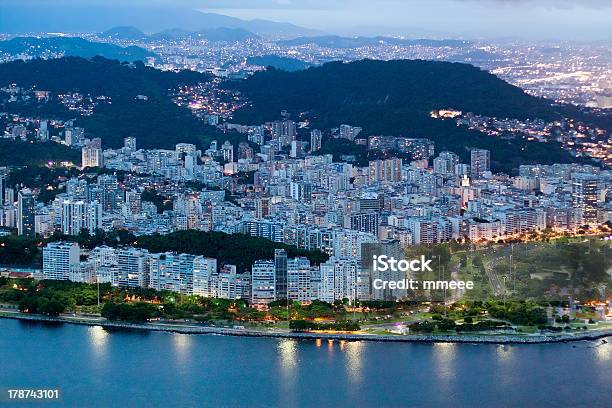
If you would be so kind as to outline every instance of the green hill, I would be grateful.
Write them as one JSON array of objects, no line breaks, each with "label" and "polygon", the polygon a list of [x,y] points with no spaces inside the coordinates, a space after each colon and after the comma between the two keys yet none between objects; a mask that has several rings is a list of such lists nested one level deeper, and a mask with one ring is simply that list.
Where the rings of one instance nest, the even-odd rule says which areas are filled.
[{"label": "green hill", "polygon": [[[216,130],[205,126],[201,121],[194,117],[189,109],[178,106],[172,102],[170,94],[173,88],[209,80],[210,76],[192,71],[170,72],[147,67],[140,62],[127,64],[98,57],[87,59],[69,57],[50,60],[15,61],[0,65],[0,87],[15,83],[20,87],[46,90],[56,94],[76,91],[86,94],[110,97],[110,103],[99,103],[91,116],[82,117],[70,112],[56,101],[41,103],[33,100],[20,103],[2,101],[0,96],[0,111],[8,111],[30,116],[65,119],[77,117],[77,126],[85,127],[87,137],[102,137],[103,147],[121,147],[124,136],[137,136],[139,146],[145,148],[172,148],[178,142],[195,143],[200,147],[208,146],[211,140],[217,137]],[[143,94],[147,99],[135,98]],[[230,134],[225,138],[232,140]]]},{"label": "green hill", "polygon": [[25,54],[33,58],[45,58],[52,54],[59,54],[63,56],[70,56],[88,58],[96,56],[122,61],[131,61],[144,60],[148,57],[155,57],[154,53],[136,46],[122,47],[112,44],[88,41],[82,38],[74,37],[46,37],[42,38],[32,37],[18,37],[4,41],[0,41],[0,53],[6,53],[12,55]]},{"label": "green hill", "polygon": [[56,162],[63,161],[70,161],[79,164],[81,159],[80,152],[69,148],[63,145],[52,142],[36,143],[0,139],[0,166],[20,166],[29,165],[34,166],[47,164],[50,161]]},{"label": "green hill", "polygon": [[149,37],[143,32],[137,28],[132,26],[116,26],[99,34],[103,37],[108,37],[113,39],[124,40],[130,40],[134,41],[143,40]]},{"label": "green hill", "polygon": [[258,56],[246,58],[249,65],[255,65],[259,66],[270,67],[281,70],[288,71],[296,71],[303,70],[308,68],[312,65],[304,61],[293,58],[283,57],[278,56],[274,55],[266,55],[262,56]]},{"label": "green hill", "polygon": [[520,89],[505,82],[493,75],[467,64],[413,60],[381,61],[364,60],[350,63],[334,62],[302,71],[290,72],[273,69],[257,73],[243,82],[228,84],[240,92],[253,103],[235,112],[235,122],[252,124],[279,119],[281,110],[287,110],[294,118],[309,119],[316,128],[332,128],[344,123],[362,127],[366,134],[389,135],[433,139],[437,150],[453,150],[467,160],[470,147],[491,149],[494,170],[511,171],[520,164],[533,163],[569,162],[574,159],[557,144],[530,142],[521,139],[503,140],[458,127],[450,120],[443,121],[430,118],[431,110],[449,108],[482,115],[522,119],[539,118],[550,120],[560,117],[546,100],[535,98],[526,94]]}]

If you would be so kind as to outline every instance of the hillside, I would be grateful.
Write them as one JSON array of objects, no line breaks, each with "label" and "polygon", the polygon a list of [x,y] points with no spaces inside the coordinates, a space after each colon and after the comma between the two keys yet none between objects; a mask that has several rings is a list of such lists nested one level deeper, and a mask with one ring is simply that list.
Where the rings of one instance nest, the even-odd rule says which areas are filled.
[{"label": "hillside", "polygon": [[[190,110],[175,105],[170,98],[171,90],[181,85],[203,82],[210,78],[206,75],[191,71],[174,72],[157,70],[146,66],[139,62],[128,64],[97,57],[89,60],[71,57],[50,60],[16,61],[0,65],[0,87],[15,83],[21,87],[51,91],[53,94],[71,92],[110,97],[110,102],[100,102],[91,116],[82,117],[70,112],[59,103],[39,103],[33,100],[21,103],[9,103],[0,99],[0,110],[36,116],[66,119],[77,117],[77,125],[85,128],[87,137],[102,137],[103,147],[121,147],[124,136],[137,136],[139,146],[146,148],[169,148],[180,142],[190,142],[203,146],[209,144],[215,132],[193,116]],[[147,100],[137,99],[137,95],[145,95]]]},{"label": "hillside", "polygon": [[43,38],[29,37],[17,37],[12,39],[4,41],[0,41],[0,54],[5,53],[11,55],[24,54],[34,58],[47,58],[54,55],[88,58],[96,56],[100,56],[109,59],[132,62],[130,61],[144,60],[148,57],[155,57],[154,53],[136,46],[122,47],[112,44],[88,41],[82,38],[74,37],[47,37]]},{"label": "hillside", "polygon": [[99,34],[102,37],[106,37],[118,40],[130,40],[134,41],[146,39],[148,36],[143,32],[137,28],[132,26],[116,26],[118,27],[113,27]]},{"label": "hillside", "polygon": [[333,35],[327,35],[323,36],[303,37],[278,41],[279,44],[286,46],[298,46],[312,44],[322,47],[331,48],[353,48],[367,46],[371,46],[383,44],[401,46],[418,45],[430,47],[462,47],[468,45],[468,41],[454,40],[441,40],[419,39],[406,39],[400,38],[379,36],[373,37],[345,37]]},{"label": "hillside", "polygon": [[9,140],[0,139],[0,166],[20,166],[29,165],[33,166],[46,164],[51,161],[55,162],[64,161],[71,161],[74,163],[80,163],[81,158],[79,152],[62,145],[53,142],[39,143],[33,143]]},{"label": "hillside", "polygon": [[300,60],[294,58],[282,57],[275,55],[266,55],[262,56],[258,56],[252,57],[247,58],[247,64],[259,66],[270,67],[281,70],[288,71],[296,71],[303,70],[308,68],[312,65],[307,62]]},{"label": "hillside", "polygon": [[491,148],[493,165],[498,170],[510,171],[520,164],[534,162],[568,162],[574,159],[557,145],[528,142],[521,139],[505,140],[490,137],[458,127],[453,122],[431,119],[430,112],[435,109],[451,108],[483,115],[499,117],[553,119],[559,117],[547,101],[529,96],[519,89],[486,72],[468,64],[424,61],[378,61],[364,60],[351,63],[334,62],[303,71],[289,72],[273,69],[258,73],[243,82],[229,85],[241,91],[253,103],[235,113],[235,121],[250,124],[276,120],[282,110],[286,110],[296,118],[306,118],[313,122],[312,127],[331,128],[344,123],[363,127],[366,134],[375,134],[430,138],[436,142],[436,151],[453,150],[467,160],[469,147]]}]

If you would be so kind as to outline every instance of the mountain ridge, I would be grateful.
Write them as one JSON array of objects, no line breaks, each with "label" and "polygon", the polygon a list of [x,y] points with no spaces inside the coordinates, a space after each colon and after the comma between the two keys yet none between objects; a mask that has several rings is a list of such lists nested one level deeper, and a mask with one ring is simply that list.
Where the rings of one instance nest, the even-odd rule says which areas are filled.
[{"label": "mountain ridge", "polygon": [[[259,19],[245,20],[234,17],[182,7],[154,6],[117,6],[94,4],[87,5],[70,2],[63,4],[44,4],[36,2],[38,4],[7,4],[0,6],[0,32],[13,33],[40,32],[102,32],[110,27],[125,26],[134,26],[145,32],[157,32],[175,27],[180,27],[187,30],[198,30],[224,27],[245,29],[258,35],[279,38],[291,38],[300,36],[319,35],[319,31],[298,26],[293,24]],[[27,20],[22,16],[28,16]]]},{"label": "mountain ridge", "polygon": [[89,58],[97,56],[101,56],[108,59],[112,59],[130,62],[138,60],[144,60],[148,57],[153,57],[157,55],[141,47],[133,46],[123,47],[116,45],[107,43],[90,41],[79,37],[59,37],[17,37],[4,41],[0,41],[0,52],[4,52],[8,54],[27,54],[32,57],[36,58],[45,57],[47,53],[63,53],[63,56]]}]

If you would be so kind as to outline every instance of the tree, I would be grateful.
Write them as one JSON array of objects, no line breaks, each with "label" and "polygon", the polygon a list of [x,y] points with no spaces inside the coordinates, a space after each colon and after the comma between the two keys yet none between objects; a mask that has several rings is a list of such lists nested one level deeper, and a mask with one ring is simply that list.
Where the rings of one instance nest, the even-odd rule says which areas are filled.
[{"label": "tree", "polygon": [[56,300],[52,299],[41,298],[36,302],[38,303],[37,308],[37,312],[44,315],[53,316],[58,316],[65,310],[65,306],[60,302]]}]

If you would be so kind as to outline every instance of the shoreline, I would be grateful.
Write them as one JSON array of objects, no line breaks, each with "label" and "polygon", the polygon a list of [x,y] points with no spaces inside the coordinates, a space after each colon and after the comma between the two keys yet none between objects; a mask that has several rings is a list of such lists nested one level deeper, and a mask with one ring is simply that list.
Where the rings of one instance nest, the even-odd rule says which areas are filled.
[{"label": "shoreline", "polygon": [[434,335],[421,334],[405,335],[351,334],[333,333],[305,333],[281,331],[246,329],[224,328],[219,327],[178,325],[155,323],[133,323],[90,320],[82,318],[50,317],[39,315],[29,315],[16,312],[10,312],[0,311],[0,318],[48,323],[63,323],[87,326],[98,326],[109,329],[132,331],[149,331],[199,335],[217,335],[251,337],[284,338],[311,340],[377,341],[386,342],[425,343],[518,344],[529,344],[562,343],[603,339],[612,336],[612,329],[605,329],[577,334],[523,335],[509,335],[505,334],[495,335]]}]

